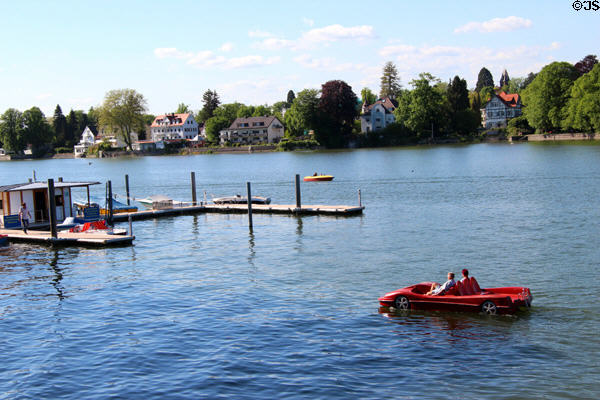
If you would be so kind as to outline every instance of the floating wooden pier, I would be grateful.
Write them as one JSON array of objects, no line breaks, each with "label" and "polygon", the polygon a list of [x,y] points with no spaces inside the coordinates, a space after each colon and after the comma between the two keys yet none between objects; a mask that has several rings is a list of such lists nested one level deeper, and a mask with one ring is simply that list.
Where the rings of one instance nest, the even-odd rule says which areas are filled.
[{"label": "floating wooden pier", "polygon": [[[113,221],[118,222],[122,222],[127,221],[129,217],[133,220],[153,219],[170,216],[179,215],[205,213],[238,213],[243,214],[248,213],[248,204],[204,204],[195,206],[191,205],[157,210],[145,210],[134,212],[113,214]],[[275,214],[302,215],[314,215],[347,216],[361,214],[365,206],[350,206],[340,205],[336,206],[326,205],[302,205],[300,208],[295,205],[257,204],[252,204],[252,213]]]},{"label": "floating wooden pier", "polygon": [[104,233],[87,233],[57,232],[57,237],[53,237],[51,231],[44,231],[28,230],[26,235],[22,230],[6,229],[0,229],[0,234],[8,235],[9,241],[14,242],[35,243],[55,245],[101,246],[99,247],[131,245],[136,236],[129,235],[111,235]]}]

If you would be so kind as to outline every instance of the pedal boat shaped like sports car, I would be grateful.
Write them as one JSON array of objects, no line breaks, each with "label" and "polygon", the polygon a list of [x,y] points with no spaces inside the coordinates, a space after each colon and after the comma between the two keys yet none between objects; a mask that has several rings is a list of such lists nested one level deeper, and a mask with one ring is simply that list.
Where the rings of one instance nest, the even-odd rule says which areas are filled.
[{"label": "pedal boat shaped like sports car", "polygon": [[380,306],[393,307],[399,310],[417,309],[430,310],[480,312],[487,314],[513,314],[520,310],[529,308],[532,301],[532,296],[529,288],[521,287],[511,287],[489,288],[483,289],[477,294],[461,295],[456,287],[451,288],[445,295],[425,295],[431,288],[432,282],[423,282],[388,293],[379,298]]}]

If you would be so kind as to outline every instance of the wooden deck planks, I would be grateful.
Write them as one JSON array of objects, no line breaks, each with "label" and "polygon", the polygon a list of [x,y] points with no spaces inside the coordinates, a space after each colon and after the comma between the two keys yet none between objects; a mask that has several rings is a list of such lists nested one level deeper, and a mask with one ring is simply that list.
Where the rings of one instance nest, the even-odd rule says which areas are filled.
[{"label": "wooden deck planks", "polygon": [[0,229],[0,234],[4,234],[8,235],[9,241],[33,243],[38,243],[56,245],[71,245],[94,246],[103,246],[128,245],[132,243],[136,236],[124,235],[112,235],[101,233],[67,233],[59,232],[56,238],[52,238],[50,231],[39,231],[29,230],[26,235],[22,230]]}]

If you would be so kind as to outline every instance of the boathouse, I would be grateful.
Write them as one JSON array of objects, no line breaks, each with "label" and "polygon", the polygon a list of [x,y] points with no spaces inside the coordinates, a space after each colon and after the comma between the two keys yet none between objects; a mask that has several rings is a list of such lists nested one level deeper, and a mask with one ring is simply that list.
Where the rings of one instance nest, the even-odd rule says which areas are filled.
[{"label": "boathouse", "polygon": [[[15,228],[21,226],[18,215],[22,203],[26,203],[32,217],[29,223],[36,224],[43,224],[49,222],[49,198],[48,182],[29,182],[27,183],[0,186],[0,227],[7,228]],[[73,196],[72,191],[76,188],[85,188],[89,204],[89,186],[99,184],[99,182],[63,182],[59,181],[54,183],[54,191],[56,210],[56,218],[58,223],[62,222],[66,218],[72,216],[76,216],[77,211],[73,204]]]}]

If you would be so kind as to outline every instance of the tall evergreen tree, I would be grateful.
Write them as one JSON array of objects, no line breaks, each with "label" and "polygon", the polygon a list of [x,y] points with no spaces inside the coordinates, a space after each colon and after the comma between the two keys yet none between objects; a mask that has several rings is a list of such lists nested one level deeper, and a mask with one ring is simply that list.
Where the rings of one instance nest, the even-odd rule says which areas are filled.
[{"label": "tall evergreen tree", "polygon": [[32,107],[31,109],[24,111],[23,116],[24,130],[23,132],[26,143],[31,144],[34,156],[39,156],[45,154],[48,148],[50,148],[53,137],[51,127],[48,123],[42,111],[37,107]]},{"label": "tall evergreen tree", "polygon": [[462,79],[456,75],[448,86],[447,91],[447,95],[451,110],[455,113],[462,110],[469,108],[469,93],[468,93],[466,80]]},{"label": "tall evergreen tree", "polygon": [[66,118],[65,144],[65,146],[70,147],[74,146],[75,142],[75,137],[82,133],[77,131],[79,126],[75,112],[72,108]]},{"label": "tall evergreen tree", "polygon": [[295,94],[293,90],[289,90],[287,94],[287,108],[290,108],[293,103],[294,99],[296,98]]},{"label": "tall evergreen tree", "polygon": [[54,114],[52,121],[52,125],[55,135],[55,142],[56,146],[60,147],[65,146],[66,131],[67,129],[66,117],[63,114],[60,105],[57,105]]},{"label": "tall evergreen tree", "polygon": [[487,68],[483,67],[480,71],[478,75],[478,78],[476,86],[476,91],[478,91],[479,92],[482,88],[487,87],[494,87],[494,83],[493,78],[491,73]]},{"label": "tall evergreen tree", "polygon": [[205,122],[210,118],[214,116],[214,112],[221,103],[218,95],[216,91],[213,91],[209,89],[203,95],[203,107],[199,114],[199,122]]},{"label": "tall evergreen tree", "polygon": [[384,66],[382,75],[381,79],[381,83],[380,98],[389,97],[392,99],[399,100],[401,88],[400,81],[396,67],[390,60]]},{"label": "tall evergreen tree", "polygon": [[505,69],[504,68],[499,84],[500,82],[500,87],[503,87],[508,85],[510,81],[507,70]]}]

